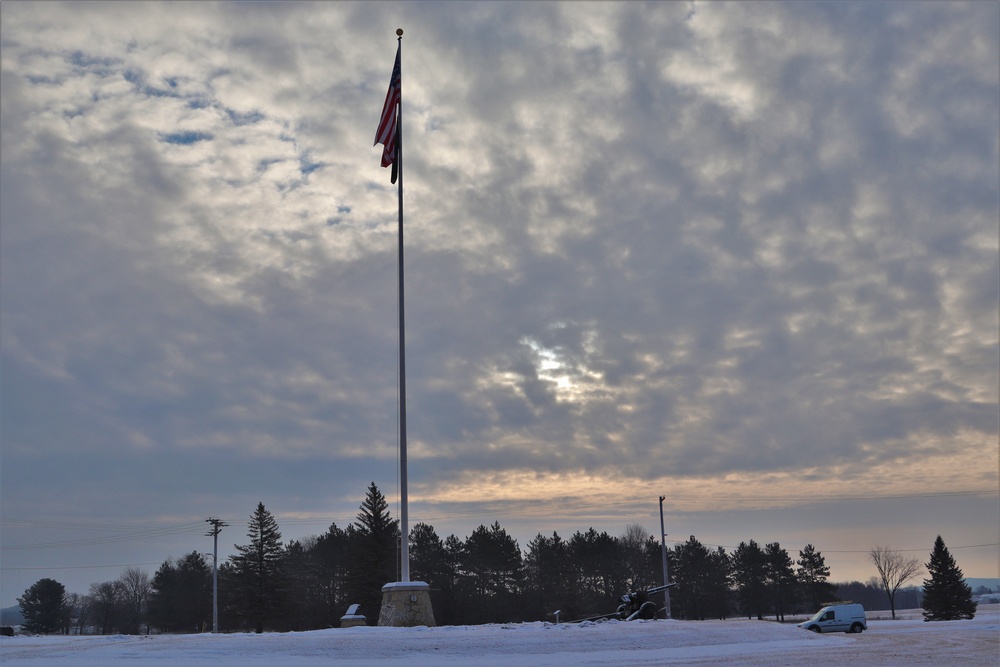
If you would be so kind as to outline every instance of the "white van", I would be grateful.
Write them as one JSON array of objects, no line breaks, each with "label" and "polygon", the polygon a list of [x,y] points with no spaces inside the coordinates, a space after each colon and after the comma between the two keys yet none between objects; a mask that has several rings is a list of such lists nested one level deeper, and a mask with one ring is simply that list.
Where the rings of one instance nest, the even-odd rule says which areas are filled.
[{"label": "white van", "polygon": [[861,604],[849,603],[824,606],[813,617],[796,626],[816,632],[839,632],[860,633],[867,629],[867,623],[864,609]]}]

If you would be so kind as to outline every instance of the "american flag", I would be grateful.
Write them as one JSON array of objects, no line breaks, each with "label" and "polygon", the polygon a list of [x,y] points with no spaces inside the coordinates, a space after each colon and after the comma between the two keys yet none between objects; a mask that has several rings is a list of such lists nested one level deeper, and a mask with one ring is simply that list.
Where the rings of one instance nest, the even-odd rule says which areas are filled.
[{"label": "american flag", "polygon": [[397,114],[397,107],[400,101],[401,94],[400,73],[400,52],[398,47],[396,58],[375,139],[374,145],[383,144],[384,148],[381,163],[381,167],[387,167],[395,162]]}]

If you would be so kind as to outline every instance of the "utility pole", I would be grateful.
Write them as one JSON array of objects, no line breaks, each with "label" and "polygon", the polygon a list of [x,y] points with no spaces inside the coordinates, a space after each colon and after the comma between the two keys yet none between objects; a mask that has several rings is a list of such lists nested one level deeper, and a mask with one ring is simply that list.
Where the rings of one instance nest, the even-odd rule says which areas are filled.
[{"label": "utility pole", "polygon": [[[665,541],[666,534],[664,529],[663,502],[666,496],[659,496],[659,504],[661,531],[661,548],[663,579],[663,583],[666,587],[668,583],[668,565]],[[665,615],[666,619],[671,619],[670,600],[670,593],[668,587],[664,591]]]},{"label": "utility pole", "polygon": [[224,521],[211,517],[205,520],[212,525],[212,529],[205,535],[214,537],[213,554],[213,633],[218,633],[218,580],[217,551],[218,537],[222,527],[229,526]]}]

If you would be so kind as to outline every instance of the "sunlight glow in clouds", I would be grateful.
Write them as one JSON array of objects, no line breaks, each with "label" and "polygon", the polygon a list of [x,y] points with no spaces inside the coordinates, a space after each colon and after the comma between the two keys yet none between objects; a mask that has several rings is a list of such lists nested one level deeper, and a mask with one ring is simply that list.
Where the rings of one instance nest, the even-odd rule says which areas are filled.
[{"label": "sunlight glow in clouds", "polygon": [[[928,510],[926,492],[998,492],[1000,125],[1000,10],[995,3],[199,3],[14,3],[2,3],[0,342],[4,518],[117,522],[143,516],[242,518],[259,501],[277,514],[352,518],[369,480],[391,496],[396,475],[396,197],[371,142],[392,61],[395,28],[404,26],[408,410],[416,512],[448,509],[439,533],[499,521],[518,533],[585,530],[591,520],[616,533],[633,518],[651,528],[650,501],[671,490],[673,519],[726,544],[746,539],[812,542],[809,528],[786,518],[811,498],[917,497],[919,501],[852,506],[853,530],[840,524],[838,499],[811,524],[842,541],[818,549],[863,549],[870,534],[928,547],[942,530],[949,545],[1000,543],[998,508],[981,495],[948,497],[948,520]],[[992,574],[996,548],[969,553],[966,574]],[[24,574],[4,572],[3,603],[24,591]],[[162,559],[171,554],[106,555],[105,563]],[[20,540],[4,526],[4,544]]]}]

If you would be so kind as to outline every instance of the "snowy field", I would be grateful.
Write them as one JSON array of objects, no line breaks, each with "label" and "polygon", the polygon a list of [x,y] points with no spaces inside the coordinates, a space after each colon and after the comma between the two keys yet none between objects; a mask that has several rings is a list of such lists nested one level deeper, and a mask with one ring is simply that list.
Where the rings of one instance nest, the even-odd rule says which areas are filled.
[{"label": "snowy field", "polygon": [[817,635],[788,624],[742,620],[692,622],[670,621],[611,622],[555,625],[546,623],[401,629],[385,628],[359,628],[278,634],[44,637],[0,637],[0,665],[100,667],[111,665],[238,667],[260,665],[290,667],[311,665],[436,667],[441,666],[535,667],[556,665],[645,667],[659,665],[781,665],[924,666],[1000,665],[1000,605],[982,605],[975,619],[966,621],[924,623],[918,609],[899,613],[901,620],[871,620],[888,616],[888,612],[869,612],[869,631],[860,635]]}]

